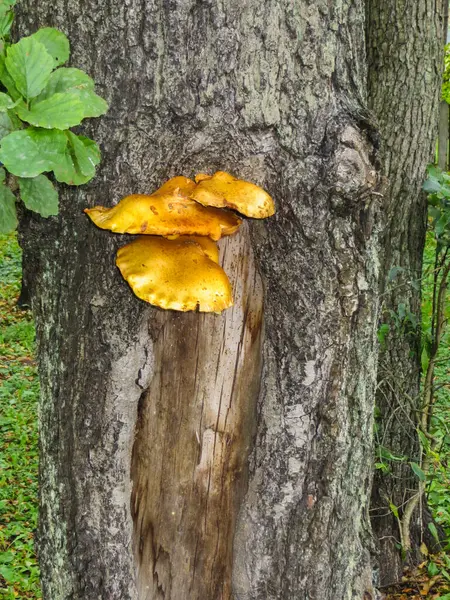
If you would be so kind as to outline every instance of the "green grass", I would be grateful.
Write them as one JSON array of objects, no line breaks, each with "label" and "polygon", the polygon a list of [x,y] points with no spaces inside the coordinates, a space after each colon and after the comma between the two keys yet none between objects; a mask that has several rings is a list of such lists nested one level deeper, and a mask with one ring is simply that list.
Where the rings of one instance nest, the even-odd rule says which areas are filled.
[{"label": "green grass", "polygon": [[[427,486],[427,499],[436,520],[444,529],[447,537],[446,550],[450,551],[450,334],[448,324],[439,348],[438,360],[435,370],[435,379],[434,384],[437,389],[430,432],[437,441],[434,457],[429,475],[429,482]],[[423,327],[424,333],[430,329],[432,306],[434,255],[436,245],[431,232],[427,237],[424,258],[424,276],[422,284],[422,307]],[[447,292],[446,309],[446,315],[447,323],[450,319],[450,298]]]},{"label": "green grass", "polygon": [[14,599],[41,598],[38,569],[34,546],[34,536],[37,520],[37,483],[38,461],[37,438],[37,414],[38,380],[33,356],[35,332],[30,313],[22,311],[15,306],[20,289],[21,255],[15,236],[0,236],[0,598],[5,600]]}]

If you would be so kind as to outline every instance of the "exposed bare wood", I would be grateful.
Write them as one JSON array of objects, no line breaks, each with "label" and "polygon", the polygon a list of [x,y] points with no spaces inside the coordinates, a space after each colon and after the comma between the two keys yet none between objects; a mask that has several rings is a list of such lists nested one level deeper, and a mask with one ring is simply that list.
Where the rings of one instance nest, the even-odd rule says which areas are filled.
[{"label": "exposed bare wood", "polygon": [[243,492],[246,488],[248,459],[256,424],[256,404],[261,380],[262,284],[254,263],[247,227],[243,226],[238,237],[225,239],[220,242],[226,272],[230,274],[235,296],[235,306],[221,315],[160,312],[152,325],[155,369],[149,389],[144,391],[140,402],[138,428],[133,450],[132,478],[133,482],[132,508],[134,524],[134,543],[138,572],[138,593],[140,599],[202,600],[208,598],[228,600],[231,596],[232,547],[236,518]]}]

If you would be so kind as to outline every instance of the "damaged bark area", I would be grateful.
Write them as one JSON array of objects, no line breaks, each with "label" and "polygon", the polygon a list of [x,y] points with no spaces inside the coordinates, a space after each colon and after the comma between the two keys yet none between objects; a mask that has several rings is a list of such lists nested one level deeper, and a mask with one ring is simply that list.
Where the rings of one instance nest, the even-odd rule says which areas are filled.
[{"label": "damaged bark area", "polygon": [[221,315],[159,312],[151,326],[151,334],[155,337],[153,349],[155,369],[150,386],[141,398],[131,473],[133,484],[132,506],[135,554],[138,567],[138,594],[141,599],[230,598],[232,543],[236,518],[242,494],[246,487],[248,454],[252,443],[261,373],[262,288],[260,276],[256,273],[247,227],[243,227],[237,239],[225,238],[221,243],[223,266],[230,275],[236,304]]},{"label": "damaged bark area", "polygon": [[[33,220],[22,239],[36,274],[34,309],[37,321],[41,382],[41,506],[39,547],[45,600],[280,600],[295,598],[322,600],[373,598],[367,513],[372,457],[372,422],[376,361],[380,213],[376,132],[365,110],[364,2],[345,0],[339,3],[277,0],[218,3],[177,0],[166,2],[66,0],[21,0],[19,20],[61,27],[71,39],[73,63],[93,76],[112,107],[106,117],[90,125],[90,133],[101,145],[104,157],[96,180],[79,190],[63,191],[61,216],[46,222]],[[84,206],[110,205],[131,192],[150,193],[169,177],[222,169],[264,187],[274,197],[278,212],[265,222],[248,221],[238,234],[220,242],[222,260],[234,288],[235,306],[221,315],[164,312],[148,307],[134,297],[114,267],[114,255],[124,238],[94,228],[82,213]]]}]

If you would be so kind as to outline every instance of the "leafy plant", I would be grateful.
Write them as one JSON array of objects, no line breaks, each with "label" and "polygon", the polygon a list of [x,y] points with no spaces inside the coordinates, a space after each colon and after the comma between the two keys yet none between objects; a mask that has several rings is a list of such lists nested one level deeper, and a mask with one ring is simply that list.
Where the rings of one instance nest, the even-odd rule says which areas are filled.
[{"label": "leafy plant", "polygon": [[423,282],[427,288],[424,294],[421,353],[422,379],[421,404],[417,419],[417,429],[421,452],[419,462],[410,462],[411,468],[418,480],[418,491],[406,502],[400,521],[400,533],[404,550],[410,550],[410,524],[413,512],[426,492],[431,505],[439,508],[437,516],[450,527],[449,505],[445,500],[445,507],[439,505],[442,500],[439,493],[444,487],[448,493],[449,474],[446,462],[443,458],[450,439],[448,425],[448,403],[444,411],[439,411],[439,405],[443,395],[438,392],[446,386],[439,383],[442,359],[446,360],[444,345],[449,314],[448,291],[450,272],[450,175],[431,165],[428,169],[428,177],[423,187],[428,195],[428,223],[429,227],[427,248],[430,257],[425,256],[425,260],[429,262],[424,273]]},{"label": "leafy plant", "polygon": [[0,202],[0,233],[8,233],[17,227],[16,201],[20,198],[28,209],[47,217],[58,214],[58,194],[51,179],[43,173],[52,173],[52,179],[71,185],[82,185],[93,177],[100,158],[100,150],[93,140],[73,133],[70,128],[78,125],[86,118],[99,116],[107,112],[108,104],[94,92],[94,81],[80,69],[60,66],[68,61],[70,54],[69,40],[61,31],[49,27],[43,28],[14,44],[10,42],[9,35],[13,19],[13,6],[17,0],[0,0],[0,141]]},{"label": "leafy plant", "polygon": [[444,69],[442,91],[442,99],[449,103],[450,103],[450,44],[445,45],[444,64]]}]

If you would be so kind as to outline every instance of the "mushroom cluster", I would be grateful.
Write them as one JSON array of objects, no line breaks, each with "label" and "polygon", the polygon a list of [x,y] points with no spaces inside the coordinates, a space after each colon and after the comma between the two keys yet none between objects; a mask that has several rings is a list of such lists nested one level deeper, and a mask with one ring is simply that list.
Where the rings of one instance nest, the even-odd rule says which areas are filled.
[{"label": "mushroom cluster", "polygon": [[143,300],[164,309],[183,311],[195,310],[219,313],[233,304],[232,292],[229,280],[219,263],[219,252],[215,241],[238,230],[243,221],[231,209],[251,218],[266,218],[275,213],[273,199],[261,188],[252,183],[237,179],[227,173],[219,171],[212,175],[198,174],[194,180],[181,176],[172,178],[151,195],[131,195],[124,198],[113,208],[99,206],[83,210],[98,227],[122,234],[145,234],[118,250],[116,263],[122,275],[137,296]]}]

